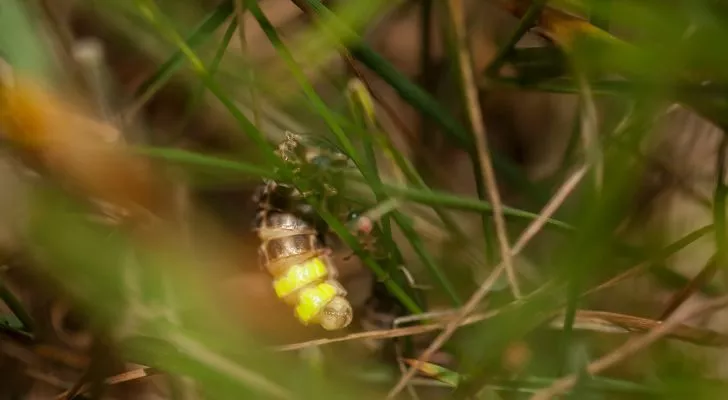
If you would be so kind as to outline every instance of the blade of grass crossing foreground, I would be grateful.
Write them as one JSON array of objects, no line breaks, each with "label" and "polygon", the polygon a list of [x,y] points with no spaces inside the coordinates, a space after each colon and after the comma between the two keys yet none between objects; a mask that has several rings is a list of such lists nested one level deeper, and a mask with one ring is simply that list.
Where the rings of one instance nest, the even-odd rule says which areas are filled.
[{"label": "blade of grass crossing foreground", "polygon": [[[163,149],[151,147],[140,147],[135,150],[146,155],[188,164],[221,169],[275,179],[287,179],[282,176],[267,168],[237,161],[220,158],[179,149]],[[476,212],[492,212],[491,205],[476,198],[464,197],[442,192],[383,184],[383,190],[389,197],[400,197],[413,202],[431,206],[441,206]],[[511,208],[504,208],[504,216],[526,220],[532,220],[537,218],[538,214]],[[546,225],[565,231],[574,232],[574,227],[562,221],[554,219],[549,219]]]},{"label": "blade of grass crossing foreground", "polygon": [[[183,163],[221,169],[275,179],[286,179],[286,177],[276,173],[268,168],[245,163],[238,161],[224,159],[179,149],[163,149],[151,147],[139,147],[136,151],[146,155]],[[389,197],[400,197],[413,202],[431,206],[440,206],[476,212],[492,212],[491,205],[476,198],[464,197],[442,192],[383,184],[383,189]],[[504,210],[504,216],[526,220],[532,220],[537,218],[538,214],[507,207]],[[549,219],[546,225],[563,231],[574,232],[574,226],[556,219]],[[213,93],[220,93],[214,90]],[[239,111],[233,114],[238,115]],[[352,179],[362,179],[356,177]],[[228,103],[233,107],[232,103]]]}]

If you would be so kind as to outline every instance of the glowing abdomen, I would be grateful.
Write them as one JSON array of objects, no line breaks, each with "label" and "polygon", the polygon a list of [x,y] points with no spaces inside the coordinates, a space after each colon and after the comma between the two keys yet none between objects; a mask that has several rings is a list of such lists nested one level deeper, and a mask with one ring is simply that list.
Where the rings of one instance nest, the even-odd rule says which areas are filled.
[{"label": "glowing abdomen", "polygon": [[349,325],[352,318],[352,308],[345,298],[346,292],[330,273],[334,270],[316,238],[316,232],[293,214],[285,213],[269,213],[264,211],[260,213],[258,234],[262,241],[260,248],[261,262],[274,278],[273,287],[277,296],[290,305],[295,306],[295,315],[303,324],[318,323],[327,330],[341,329]]}]

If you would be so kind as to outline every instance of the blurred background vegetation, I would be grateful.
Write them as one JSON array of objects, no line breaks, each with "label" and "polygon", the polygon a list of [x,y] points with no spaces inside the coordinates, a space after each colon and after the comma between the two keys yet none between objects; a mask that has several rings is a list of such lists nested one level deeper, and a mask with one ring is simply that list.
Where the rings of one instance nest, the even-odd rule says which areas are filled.
[{"label": "blurred background vegetation", "polygon": [[[728,388],[727,232],[724,128],[728,121],[728,57],[720,46],[728,40],[728,4],[720,0],[412,0],[390,1],[252,0],[5,0],[0,3],[0,257],[0,362],[2,399],[453,398],[506,399],[723,399]],[[271,278],[258,262],[254,193],[265,178],[291,184],[314,196],[306,199],[330,229],[326,240],[354,310],[354,322],[341,332],[302,325],[272,291]],[[272,152],[287,132],[297,133],[314,149],[334,149],[351,159],[351,167],[292,168]],[[368,220],[375,225],[371,237],[362,238],[355,226]],[[337,189],[331,198],[321,198],[327,188]]]}]

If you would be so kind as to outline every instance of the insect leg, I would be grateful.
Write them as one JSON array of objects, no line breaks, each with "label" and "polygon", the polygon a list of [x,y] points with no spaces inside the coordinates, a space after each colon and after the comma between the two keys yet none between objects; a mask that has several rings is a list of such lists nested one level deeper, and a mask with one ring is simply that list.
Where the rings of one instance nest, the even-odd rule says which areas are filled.
[{"label": "insect leg", "polygon": [[403,274],[407,280],[408,284],[413,288],[423,290],[431,290],[432,288],[431,286],[418,284],[411,273],[405,266],[399,264],[398,268]]},{"label": "insect leg", "polygon": [[346,290],[341,283],[334,279],[328,279],[327,282],[328,283],[335,287],[339,296],[344,297],[346,296],[348,292]]},{"label": "insect leg", "polygon": [[265,247],[267,243],[264,243],[259,246],[258,251],[258,260],[259,268],[262,270],[267,270],[268,262],[269,262]]},{"label": "insect leg", "polygon": [[326,266],[328,275],[328,279],[333,280],[337,280],[339,275],[338,270],[332,261],[330,257],[332,250],[328,248],[321,248],[319,251],[319,256]]}]

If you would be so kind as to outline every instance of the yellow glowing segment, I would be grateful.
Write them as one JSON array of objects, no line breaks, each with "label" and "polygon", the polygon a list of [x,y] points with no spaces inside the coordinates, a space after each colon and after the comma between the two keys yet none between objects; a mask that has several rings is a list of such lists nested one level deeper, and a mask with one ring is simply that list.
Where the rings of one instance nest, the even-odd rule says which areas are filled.
[{"label": "yellow glowing segment", "polygon": [[329,283],[325,282],[313,287],[302,290],[299,296],[299,301],[295,311],[297,316],[302,322],[307,323],[319,313],[323,307],[331,301],[337,295],[337,289]]},{"label": "yellow glowing segment", "polygon": [[274,289],[278,297],[282,298],[295,291],[302,288],[307,285],[327,276],[327,269],[322,260],[317,257],[300,264],[290,267],[282,277],[274,281]]}]

